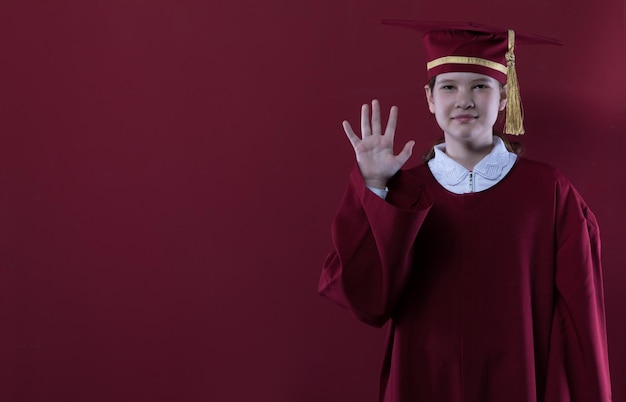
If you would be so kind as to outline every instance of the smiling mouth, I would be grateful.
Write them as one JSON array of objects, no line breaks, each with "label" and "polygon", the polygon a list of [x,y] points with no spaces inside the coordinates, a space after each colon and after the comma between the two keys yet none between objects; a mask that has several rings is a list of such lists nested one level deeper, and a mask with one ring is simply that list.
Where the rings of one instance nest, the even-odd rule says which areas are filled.
[{"label": "smiling mouth", "polygon": [[453,116],[452,119],[461,122],[467,122],[474,121],[477,117],[478,116],[468,115],[459,115],[457,116]]}]

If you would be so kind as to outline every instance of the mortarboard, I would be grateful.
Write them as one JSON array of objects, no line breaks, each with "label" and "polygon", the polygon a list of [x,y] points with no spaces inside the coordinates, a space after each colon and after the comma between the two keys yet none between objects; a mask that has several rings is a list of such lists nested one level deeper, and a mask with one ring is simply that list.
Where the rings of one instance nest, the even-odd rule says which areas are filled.
[{"label": "mortarboard", "polygon": [[515,33],[512,29],[501,29],[479,24],[464,22],[432,22],[405,20],[382,20],[383,24],[409,28],[423,33],[423,43],[427,64],[427,71],[429,79],[443,73],[450,72],[472,72],[487,75],[507,85],[507,99],[505,133],[519,135],[524,133],[521,101],[515,68],[514,48],[516,43],[521,44],[548,44],[563,45],[559,40],[537,35]]}]

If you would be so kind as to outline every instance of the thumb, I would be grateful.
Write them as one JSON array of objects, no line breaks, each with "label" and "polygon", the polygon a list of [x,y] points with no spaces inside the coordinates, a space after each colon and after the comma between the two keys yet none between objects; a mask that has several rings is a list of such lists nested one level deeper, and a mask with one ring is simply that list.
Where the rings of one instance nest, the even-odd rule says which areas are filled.
[{"label": "thumb", "polygon": [[402,161],[402,165],[403,164],[409,159],[412,154],[412,151],[415,144],[415,141],[411,140],[411,141],[407,142],[398,156]]}]

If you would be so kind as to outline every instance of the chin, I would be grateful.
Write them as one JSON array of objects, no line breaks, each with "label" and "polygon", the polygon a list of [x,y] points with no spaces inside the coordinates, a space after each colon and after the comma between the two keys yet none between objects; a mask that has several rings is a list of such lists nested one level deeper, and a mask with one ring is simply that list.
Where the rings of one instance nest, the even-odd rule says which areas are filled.
[{"label": "chin", "polygon": [[453,130],[445,132],[444,137],[448,140],[463,142],[473,142],[477,141],[482,143],[487,140],[487,137],[492,137],[492,133],[490,130],[489,132],[474,130]]},{"label": "chin", "polygon": [[474,130],[452,130],[447,132],[447,135],[453,138],[460,139],[473,139],[481,136],[481,133]]}]

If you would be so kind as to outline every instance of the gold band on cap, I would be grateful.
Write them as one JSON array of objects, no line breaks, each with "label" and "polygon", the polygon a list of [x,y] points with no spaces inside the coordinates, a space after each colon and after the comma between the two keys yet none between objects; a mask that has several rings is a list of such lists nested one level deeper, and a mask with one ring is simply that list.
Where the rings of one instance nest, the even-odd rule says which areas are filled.
[{"label": "gold band on cap", "polygon": [[489,68],[500,72],[506,75],[508,72],[507,66],[501,64],[493,61],[481,58],[476,57],[462,56],[446,56],[434,60],[427,63],[427,70],[437,67],[444,64],[466,64],[477,65]]}]

